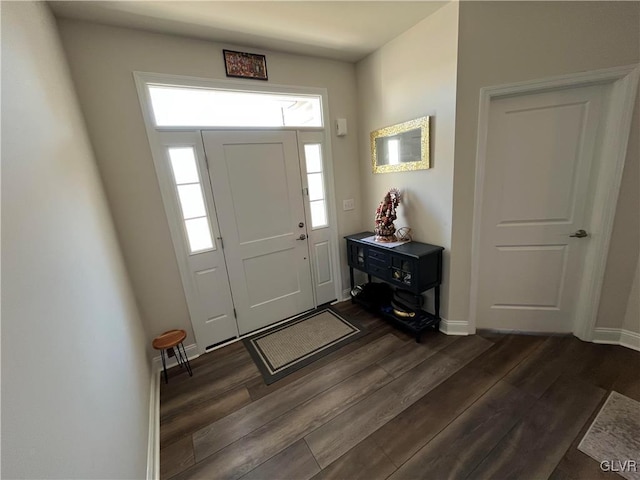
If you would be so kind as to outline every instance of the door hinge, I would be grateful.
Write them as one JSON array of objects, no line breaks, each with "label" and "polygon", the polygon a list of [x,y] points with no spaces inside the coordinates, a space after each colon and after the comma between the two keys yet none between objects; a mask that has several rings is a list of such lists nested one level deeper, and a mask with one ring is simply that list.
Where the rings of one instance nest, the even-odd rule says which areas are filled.
[{"label": "door hinge", "polygon": [[217,241],[218,239],[220,243],[220,246],[223,250],[224,248],[223,238],[221,237],[216,237]]},{"label": "door hinge", "polygon": [[207,169],[208,170],[209,170],[209,166],[208,157],[206,153],[206,151],[204,155],[204,156]]},{"label": "door hinge", "polygon": [[235,307],[233,310],[234,317],[237,319],[237,313]]},{"label": "door hinge", "polygon": [[303,195],[309,196],[308,195],[308,187],[303,187],[302,191]]}]

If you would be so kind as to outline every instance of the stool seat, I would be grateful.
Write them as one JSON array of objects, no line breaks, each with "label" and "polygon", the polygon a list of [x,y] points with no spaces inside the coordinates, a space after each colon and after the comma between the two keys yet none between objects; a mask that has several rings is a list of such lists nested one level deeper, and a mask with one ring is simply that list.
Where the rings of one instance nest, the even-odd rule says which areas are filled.
[{"label": "stool seat", "polygon": [[193,375],[183,342],[186,338],[187,335],[185,330],[179,329],[173,329],[165,332],[158,336],[152,341],[153,349],[160,350],[165,383],[168,383],[168,378],[165,354],[165,349],[168,356],[175,356],[179,366],[181,367],[186,366],[187,371],[191,377]]},{"label": "stool seat", "polygon": [[158,350],[162,350],[174,347],[183,342],[186,338],[186,332],[183,330],[176,329],[165,332],[154,339],[152,343],[153,348]]}]

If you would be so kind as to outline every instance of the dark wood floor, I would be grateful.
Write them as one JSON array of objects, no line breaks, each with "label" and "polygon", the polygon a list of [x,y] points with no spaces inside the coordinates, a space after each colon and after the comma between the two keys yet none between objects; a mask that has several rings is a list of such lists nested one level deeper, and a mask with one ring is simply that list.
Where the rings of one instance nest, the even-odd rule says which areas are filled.
[{"label": "dark wood floor", "polygon": [[615,476],[601,472],[598,463],[577,450],[578,443],[612,389],[640,401],[640,353],[625,348],[585,343],[575,338],[489,334],[457,338],[431,332],[421,344],[347,301],[336,306],[343,314],[359,319],[371,333],[276,383],[266,386],[241,341],[193,360],[193,378],[175,367],[170,373],[169,384],[161,386],[161,478],[258,479],[402,479],[427,478],[593,479]]}]

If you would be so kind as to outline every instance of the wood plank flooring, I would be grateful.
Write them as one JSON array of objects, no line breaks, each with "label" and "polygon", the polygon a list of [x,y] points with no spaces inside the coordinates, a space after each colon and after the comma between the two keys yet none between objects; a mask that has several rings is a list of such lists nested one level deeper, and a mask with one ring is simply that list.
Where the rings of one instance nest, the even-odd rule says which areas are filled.
[{"label": "wood plank flooring", "polygon": [[453,337],[434,332],[425,335],[421,344],[355,305],[346,302],[336,305],[342,314],[359,319],[371,333],[267,387],[241,341],[193,360],[193,378],[177,367],[170,370],[169,385],[161,384],[161,479],[325,479],[506,478],[557,479],[604,478],[597,462],[577,450],[577,446],[611,389],[640,401],[640,353],[625,348],[585,343],[575,338],[493,334]]}]

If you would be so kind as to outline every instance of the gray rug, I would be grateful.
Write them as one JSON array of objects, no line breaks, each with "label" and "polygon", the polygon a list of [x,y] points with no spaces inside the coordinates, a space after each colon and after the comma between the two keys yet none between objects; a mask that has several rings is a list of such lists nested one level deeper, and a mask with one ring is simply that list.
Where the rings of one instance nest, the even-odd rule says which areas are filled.
[{"label": "gray rug", "polygon": [[336,312],[329,308],[322,308],[292,321],[256,335],[244,340],[245,345],[262,374],[266,383],[270,384],[326,355],[348,343],[366,334],[366,330],[356,322],[344,318]]},{"label": "gray rug", "polygon": [[630,480],[640,480],[640,402],[613,391],[608,398],[589,429],[577,448],[599,462],[606,471],[614,471],[623,477]]}]

